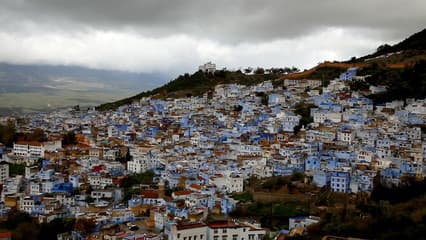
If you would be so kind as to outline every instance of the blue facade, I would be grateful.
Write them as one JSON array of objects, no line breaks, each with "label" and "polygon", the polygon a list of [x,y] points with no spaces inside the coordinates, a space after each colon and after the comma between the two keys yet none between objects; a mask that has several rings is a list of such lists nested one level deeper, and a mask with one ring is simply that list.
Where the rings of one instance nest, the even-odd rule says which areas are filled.
[{"label": "blue facade", "polygon": [[357,68],[348,68],[346,72],[342,73],[339,78],[341,80],[351,81],[352,80],[355,75],[356,77],[357,72]]},{"label": "blue facade", "polygon": [[64,183],[55,184],[53,187],[52,190],[53,193],[64,193],[71,194],[73,190],[73,186],[72,183],[68,182]]}]

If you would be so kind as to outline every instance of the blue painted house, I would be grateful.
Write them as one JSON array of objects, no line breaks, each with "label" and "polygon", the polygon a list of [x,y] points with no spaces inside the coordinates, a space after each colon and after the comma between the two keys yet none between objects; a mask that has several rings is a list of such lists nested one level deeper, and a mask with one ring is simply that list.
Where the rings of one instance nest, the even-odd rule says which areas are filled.
[{"label": "blue painted house", "polygon": [[355,67],[351,67],[353,68],[348,68],[347,71],[346,71],[341,74],[340,75],[339,79],[342,80],[346,81],[350,81],[355,77],[357,73],[357,68]]}]

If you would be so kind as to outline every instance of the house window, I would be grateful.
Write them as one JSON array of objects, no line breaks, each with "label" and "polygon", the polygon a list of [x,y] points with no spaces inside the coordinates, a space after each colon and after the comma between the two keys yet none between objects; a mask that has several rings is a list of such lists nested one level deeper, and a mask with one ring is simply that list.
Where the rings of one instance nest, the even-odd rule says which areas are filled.
[{"label": "house window", "polygon": [[223,235],[222,238],[222,240],[227,240],[227,235]]},{"label": "house window", "polygon": [[200,239],[203,239],[203,234],[201,234],[200,237]]},{"label": "house window", "polygon": [[238,235],[232,235],[232,240],[238,240]]},{"label": "house window", "polygon": [[187,238],[188,237],[184,237],[183,240],[186,240]]},{"label": "house window", "polygon": [[218,230],[216,229],[214,229],[214,234],[217,234],[218,232]]},{"label": "house window", "polygon": [[227,233],[227,229],[223,229],[223,233]]},{"label": "house window", "polygon": [[219,237],[216,235],[213,237],[213,240],[218,240]]}]

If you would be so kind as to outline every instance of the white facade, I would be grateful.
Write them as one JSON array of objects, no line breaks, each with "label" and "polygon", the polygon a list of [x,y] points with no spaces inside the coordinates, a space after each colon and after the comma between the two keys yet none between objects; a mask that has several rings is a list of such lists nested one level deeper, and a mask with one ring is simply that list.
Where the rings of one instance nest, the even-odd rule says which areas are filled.
[{"label": "white facade", "polygon": [[88,177],[89,184],[95,189],[101,189],[105,188],[105,187],[113,184],[112,179],[113,178],[108,177],[104,177],[97,175],[92,175]]},{"label": "white facade", "polygon": [[175,224],[171,225],[170,229],[169,231],[165,231],[166,235],[168,235],[168,240],[208,240],[207,235],[207,227],[205,224],[199,223],[192,223],[194,224],[180,225],[179,226]]},{"label": "white facade", "polygon": [[337,136],[337,140],[340,141],[348,143],[352,143],[354,140],[355,136],[355,132],[350,130],[344,130],[342,131],[338,131]]},{"label": "white facade", "polygon": [[307,87],[311,88],[315,88],[321,86],[321,80],[300,79],[299,79],[285,79],[284,82],[284,86],[288,87],[307,88]]},{"label": "white facade", "polygon": [[228,193],[239,192],[243,192],[244,185],[244,181],[243,177],[237,174],[232,174],[228,176],[227,175],[223,176],[224,175],[218,175],[211,178],[210,179],[211,184],[215,184],[218,189]]},{"label": "white facade", "polygon": [[407,105],[405,109],[408,111],[412,113],[419,114],[426,114],[426,100],[417,100],[417,101]]},{"label": "white facade", "polygon": [[374,154],[372,151],[365,150],[361,150],[357,152],[357,160],[360,161],[371,162],[373,160]]},{"label": "white facade", "polygon": [[19,143],[14,143],[13,148],[13,154],[16,156],[26,157],[35,158],[43,158],[44,156],[44,151],[45,151],[44,147],[41,143],[37,142],[17,142]]},{"label": "white facade", "polygon": [[178,225],[174,224],[170,227],[170,231],[166,231],[166,235],[168,235],[168,240],[262,240],[266,232],[266,231],[258,226],[245,224],[241,224],[233,222],[218,222],[216,223],[210,223],[206,225],[202,223],[192,223],[184,225]]},{"label": "white facade", "polygon": [[201,72],[214,73],[216,70],[216,64],[209,62],[208,62],[204,64],[199,66],[199,70],[203,71]]},{"label": "white facade", "polygon": [[219,224],[212,223],[208,225],[208,240],[262,240],[265,233],[265,230],[251,226],[241,224],[237,224],[233,222],[229,222],[227,223],[217,223]]},{"label": "white facade", "polygon": [[327,120],[329,120],[334,123],[340,123],[342,120],[342,114],[338,112],[334,112],[330,111],[313,109],[311,113],[312,116],[315,123],[323,123]]},{"label": "white facade", "polygon": [[102,199],[100,198],[112,199],[114,196],[114,191],[112,190],[95,190],[91,192],[91,197],[94,199]]},{"label": "white facade", "polygon": [[289,218],[289,228],[290,230],[295,228],[300,227],[304,229],[308,226],[314,224],[316,224],[320,222],[320,218],[315,216],[310,216],[306,217],[301,217]]},{"label": "white facade", "polygon": [[127,169],[129,172],[136,173],[142,173],[147,171],[155,167],[155,166],[158,161],[158,160],[154,158],[150,158],[145,156],[133,156],[133,158],[132,160],[127,162]]},{"label": "white facade", "polygon": [[6,162],[1,162],[0,165],[0,183],[5,183],[9,178],[9,164],[5,163]]}]

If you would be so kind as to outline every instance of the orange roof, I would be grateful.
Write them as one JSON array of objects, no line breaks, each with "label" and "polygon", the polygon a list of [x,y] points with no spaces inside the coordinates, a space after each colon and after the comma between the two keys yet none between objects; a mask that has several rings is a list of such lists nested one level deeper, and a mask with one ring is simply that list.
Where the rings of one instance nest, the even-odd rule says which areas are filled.
[{"label": "orange roof", "polygon": [[190,187],[196,189],[201,190],[202,188],[202,186],[197,184],[190,184]]},{"label": "orange roof", "polygon": [[38,146],[42,146],[42,143],[37,141],[20,141],[16,142],[16,144],[23,145]]},{"label": "orange roof", "polygon": [[196,228],[204,227],[207,226],[203,223],[191,223],[187,224],[180,224],[176,225],[178,231],[179,230],[189,229]]},{"label": "orange roof", "polygon": [[235,228],[242,227],[241,225],[237,225],[236,223],[229,221],[221,221],[219,222],[213,222],[208,224],[209,227],[212,228]]},{"label": "orange roof", "polygon": [[181,191],[175,191],[173,194],[176,196],[188,195],[194,192],[190,190],[183,190]]},{"label": "orange roof", "polygon": [[144,190],[141,192],[141,196],[145,198],[158,198],[159,196],[158,192],[154,190]]}]

